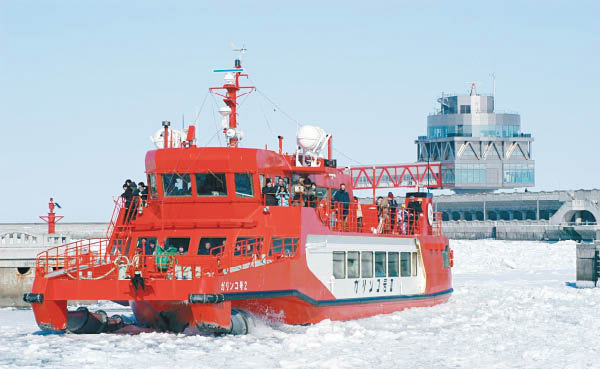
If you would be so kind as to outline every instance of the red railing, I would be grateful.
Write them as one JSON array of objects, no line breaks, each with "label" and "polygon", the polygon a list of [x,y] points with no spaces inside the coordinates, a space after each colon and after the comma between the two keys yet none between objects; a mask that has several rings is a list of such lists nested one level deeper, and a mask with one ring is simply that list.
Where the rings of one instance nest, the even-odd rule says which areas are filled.
[{"label": "red railing", "polygon": [[93,269],[99,266],[110,264],[114,260],[109,253],[109,239],[89,239],[72,242],[64,245],[53,247],[38,254],[36,260],[36,272],[43,276],[53,272],[60,272],[74,278],[78,278],[83,275],[85,270],[85,277],[93,277]]}]

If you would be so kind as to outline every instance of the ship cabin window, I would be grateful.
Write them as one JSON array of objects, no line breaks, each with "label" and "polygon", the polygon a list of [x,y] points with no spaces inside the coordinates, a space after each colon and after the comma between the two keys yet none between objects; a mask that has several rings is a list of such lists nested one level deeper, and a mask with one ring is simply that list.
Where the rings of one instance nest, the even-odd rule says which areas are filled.
[{"label": "ship cabin window", "polygon": [[199,255],[218,255],[224,253],[224,246],[226,241],[226,237],[202,237],[200,240],[197,253]]},{"label": "ship cabin window", "polygon": [[398,277],[399,275],[399,253],[397,252],[389,252],[388,255],[388,276],[391,277]]},{"label": "ship cabin window", "polygon": [[361,252],[361,277],[364,278],[372,278],[373,276],[373,252],[371,251],[365,251]]},{"label": "ship cabin window", "polygon": [[401,252],[401,276],[404,277],[410,277],[411,275],[411,253],[409,252]]},{"label": "ship cabin window", "polygon": [[162,180],[164,195],[166,197],[177,197],[192,196],[192,189],[191,182],[189,174],[183,174],[174,173],[170,174],[162,174]]},{"label": "ship cabin window", "polygon": [[224,173],[201,173],[195,174],[196,180],[196,191],[198,196],[227,196],[226,178]]},{"label": "ship cabin window", "polygon": [[460,114],[470,114],[471,112],[471,105],[460,105]]},{"label": "ship cabin window", "polygon": [[375,252],[375,276],[378,277],[386,277],[386,252]]},{"label": "ship cabin window", "polygon": [[[137,241],[137,246],[136,246],[139,253],[142,253],[146,255],[151,255],[155,253],[156,249],[157,242],[157,238],[153,237],[139,237]],[[152,244],[155,247],[151,247]]]},{"label": "ship cabin window", "polygon": [[178,254],[182,255],[186,255],[188,252],[190,240],[190,238],[176,237],[169,237],[171,238],[166,238],[165,243],[165,250],[168,250],[170,248],[174,248],[176,249]]},{"label": "ship cabin window", "polygon": [[347,277],[350,278],[359,278],[360,276],[359,251],[348,251],[347,256]]},{"label": "ship cabin window", "polygon": [[269,256],[276,255],[281,255],[290,257],[296,255],[297,248],[298,242],[298,238],[296,237],[293,238],[289,237],[272,237],[272,246],[269,252]]},{"label": "ship cabin window", "polygon": [[235,173],[234,178],[235,179],[236,195],[237,197],[246,198],[254,196],[253,191],[253,185],[252,174],[246,173]]},{"label": "ship cabin window", "polygon": [[412,276],[417,276],[417,266],[418,261],[417,252],[413,252],[412,255],[412,267],[411,265],[412,271]]},{"label": "ship cabin window", "polygon": [[234,256],[250,256],[254,254],[258,254],[261,248],[264,238],[260,237],[238,237],[234,249]]},{"label": "ship cabin window", "polygon": [[157,199],[158,197],[157,184],[156,179],[156,175],[154,174],[148,174],[147,178],[148,182],[147,182],[149,187],[151,200],[152,199]]},{"label": "ship cabin window", "polygon": [[333,275],[335,279],[344,279],[345,277],[345,252],[341,251],[334,251],[333,254]]}]

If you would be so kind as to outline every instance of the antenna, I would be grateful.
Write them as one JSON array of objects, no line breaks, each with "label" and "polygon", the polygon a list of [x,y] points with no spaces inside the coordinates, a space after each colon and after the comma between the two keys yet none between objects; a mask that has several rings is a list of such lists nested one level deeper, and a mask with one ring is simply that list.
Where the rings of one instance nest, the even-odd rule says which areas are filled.
[{"label": "antenna", "polygon": [[495,100],[495,94],[496,90],[495,83],[495,72],[491,73],[490,74],[491,79],[492,77],[493,87],[493,91],[492,95],[494,98]]},{"label": "antenna", "polygon": [[245,48],[245,44],[243,44],[241,48],[236,47],[236,45],[232,42],[230,42],[230,45],[232,49],[232,51],[240,53],[238,58],[241,62],[244,53],[247,51],[247,48]]}]

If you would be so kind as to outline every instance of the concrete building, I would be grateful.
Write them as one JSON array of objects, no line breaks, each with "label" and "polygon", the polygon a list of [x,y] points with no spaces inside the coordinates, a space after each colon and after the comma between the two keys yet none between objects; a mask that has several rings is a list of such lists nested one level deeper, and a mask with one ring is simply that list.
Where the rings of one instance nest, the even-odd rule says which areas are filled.
[{"label": "concrete building", "polygon": [[48,225],[44,223],[15,224],[0,224],[0,306],[27,306],[22,300],[23,294],[31,290],[35,272],[35,259],[37,254],[50,248],[81,239],[106,237],[107,223],[61,223],[56,226],[56,233],[48,235]]},{"label": "concrete building", "polygon": [[491,193],[444,195],[434,197],[434,208],[442,214],[444,233],[450,238],[476,239],[480,238],[546,240],[574,239],[579,240],[592,240],[598,237],[600,214],[600,189],[584,190],[541,192]]},{"label": "concrete building", "polygon": [[535,183],[534,176],[534,162],[532,158],[532,135],[521,132],[520,115],[516,113],[494,112],[494,96],[478,94],[473,83],[469,95],[450,94],[439,97],[440,109],[427,117],[427,136],[420,136],[415,142],[417,146],[417,160],[421,162],[442,162],[442,181],[445,188],[449,188],[458,193],[489,192],[499,189],[527,187],[533,187]]}]

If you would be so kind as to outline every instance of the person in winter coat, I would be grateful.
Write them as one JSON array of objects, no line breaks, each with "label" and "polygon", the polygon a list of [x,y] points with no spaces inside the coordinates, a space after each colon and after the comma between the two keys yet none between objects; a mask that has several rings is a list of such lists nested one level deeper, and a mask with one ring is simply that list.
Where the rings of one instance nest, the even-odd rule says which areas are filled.
[{"label": "person in winter coat", "polygon": [[275,196],[278,202],[279,207],[280,206],[289,206],[289,200],[290,194],[288,189],[284,182],[283,178],[279,178],[277,187],[276,188]]},{"label": "person in winter coat", "polygon": [[142,204],[143,207],[147,206],[148,190],[148,189],[144,183],[143,182],[139,182],[138,184],[139,192],[141,198]]},{"label": "person in winter coat", "polygon": [[271,178],[267,178],[265,186],[262,188],[263,198],[264,196],[265,205],[270,206],[275,206],[279,204],[275,195],[276,190],[274,186],[273,185]]},{"label": "person in winter coat", "polygon": [[340,215],[343,223],[343,228],[345,231],[346,227],[347,217],[349,212],[349,208],[350,200],[349,195],[345,188],[345,184],[341,184],[339,190],[335,192],[332,198],[332,208],[339,210],[341,210],[341,214],[337,214]]},{"label": "person in winter coat", "polygon": [[390,218],[391,226],[390,231],[392,234],[395,230],[396,222],[396,217],[398,208],[398,204],[396,200],[395,200],[392,192],[388,192],[388,202],[389,206]]},{"label": "person in winter coat", "polygon": [[126,183],[122,187],[124,191],[121,195],[121,196],[124,200],[125,204],[124,205],[126,210],[124,220],[124,222],[127,222],[129,218],[129,210],[131,205],[132,195],[132,190],[130,186]]},{"label": "person in winter coat", "polygon": [[356,207],[357,227],[357,231],[360,232],[361,232],[363,220],[363,217],[361,205],[359,202],[357,197],[355,196],[354,195],[354,199],[356,203]]}]

